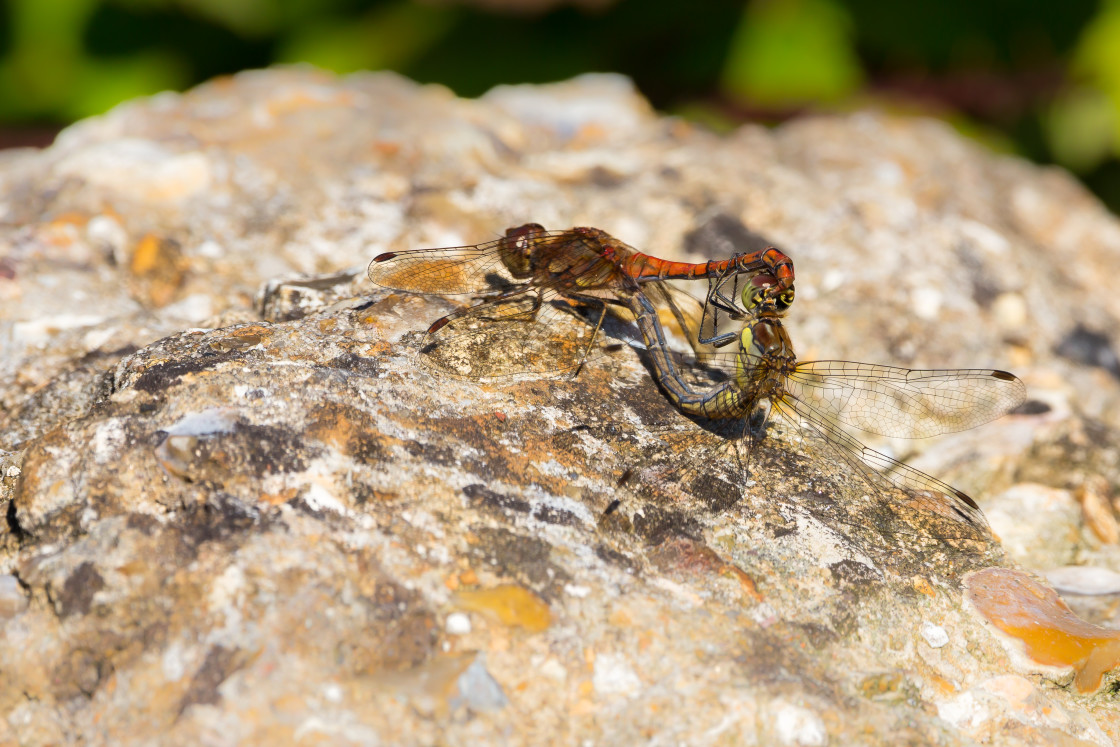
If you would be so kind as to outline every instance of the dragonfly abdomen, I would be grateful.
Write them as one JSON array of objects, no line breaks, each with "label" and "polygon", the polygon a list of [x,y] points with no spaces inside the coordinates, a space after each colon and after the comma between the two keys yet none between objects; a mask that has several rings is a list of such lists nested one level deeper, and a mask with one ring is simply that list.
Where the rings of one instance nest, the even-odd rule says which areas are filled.
[{"label": "dragonfly abdomen", "polygon": [[683,379],[671,359],[669,349],[652,303],[641,292],[634,292],[630,298],[630,307],[633,312],[656,371],[658,383],[672,403],[685,414],[713,419],[742,418],[750,413],[757,401],[741,388],[735,379],[726,381],[706,392],[696,392]]},{"label": "dragonfly abdomen", "polygon": [[624,273],[638,280],[686,280],[703,279],[730,274],[766,272],[776,280],[774,293],[777,294],[787,290],[793,286],[795,278],[792,260],[776,247],[769,247],[762,250],[745,254],[739,254],[729,259],[699,263],[692,263],[663,260],[637,251],[622,261]]}]

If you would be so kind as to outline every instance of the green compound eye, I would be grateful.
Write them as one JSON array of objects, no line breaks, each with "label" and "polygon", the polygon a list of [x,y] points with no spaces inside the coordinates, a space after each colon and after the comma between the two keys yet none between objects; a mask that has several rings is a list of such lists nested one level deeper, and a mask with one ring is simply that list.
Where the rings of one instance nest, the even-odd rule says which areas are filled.
[{"label": "green compound eye", "polygon": [[742,301],[744,308],[748,311],[752,311],[762,304],[764,295],[761,290],[751,285],[747,285],[742,292]]}]

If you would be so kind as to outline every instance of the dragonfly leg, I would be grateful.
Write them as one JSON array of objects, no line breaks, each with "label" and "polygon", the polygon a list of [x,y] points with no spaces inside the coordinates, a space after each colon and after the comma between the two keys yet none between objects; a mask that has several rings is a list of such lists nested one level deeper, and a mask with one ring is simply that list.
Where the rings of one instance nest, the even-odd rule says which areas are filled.
[{"label": "dragonfly leg", "polygon": [[[530,321],[535,318],[542,304],[541,289],[526,284],[505,291],[495,296],[488,297],[481,303],[453,312],[434,321],[427,330],[427,334],[434,333],[456,319],[471,314],[477,314],[480,320],[488,321],[503,320],[514,320],[520,317],[525,317]],[[503,301],[514,299],[530,291],[537,291],[530,309],[499,317],[479,314],[480,310],[484,311],[486,307],[493,306]]]},{"label": "dragonfly leg", "polygon": [[770,418],[772,407],[769,399],[765,399],[760,402],[750,414],[748,422],[749,431],[753,439],[760,440],[765,437],[765,430]]},{"label": "dragonfly leg", "polygon": [[[723,347],[738,340],[739,335],[735,333],[717,334],[721,318],[720,312],[724,312],[728,318],[734,320],[742,318],[742,314],[738,308],[735,300],[739,294],[738,273],[730,272],[710,279],[710,289],[706,299],[698,339],[701,344]],[[728,282],[732,283],[732,295],[728,297],[724,289]]]},{"label": "dragonfly leg", "polygon": [[[536,293],[530,308],[520,312],[499,318],[503,321],[508,321],[515,320],[531,322],[535,320],[543,302],[542,289],[536,288]],[[513,297],[524,291],[519,291],[518,294],[511,293],[504,293],[493,300],[497,301],[503,300],[509,297]],[[489,321],[494,321],[498,318],[490,317],[484,317]]]},{"label": "dragonfly leg", "polygon": [[585,348],[578,364],[573,373],[573,377],[578,376],[600,332],[608,310],[611,304],[626,305],[614,299],[569,292],[565,294],[566,298],[590,305],[599,306],[601,310],[597,321],[588,344]]},{"label": "dragonfly leg", "polygon": [[699,340],[695,323],[687,319],[677,302],[673,300],[672,296],[662,284],[649,284],[643,288],[648,296],[655,295],[668,306],[694,353],[702,357],[706,351],[700,349],[701,340]]},{"label": "dragonfly leg", "polygon": [[581,371],[594,344],[602,325],[607,312],[608,304],[599,298],[601,309],[599,317],[590,339],[581,356],[580,360],[573,373],[573,378],[577,377]]}]

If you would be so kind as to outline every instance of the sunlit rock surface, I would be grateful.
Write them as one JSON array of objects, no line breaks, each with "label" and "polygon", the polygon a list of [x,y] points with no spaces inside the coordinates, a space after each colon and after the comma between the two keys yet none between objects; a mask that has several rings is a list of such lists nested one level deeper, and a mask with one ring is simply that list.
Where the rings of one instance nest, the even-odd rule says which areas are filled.
[{"label": "sunlit rock surface", "polygon": [[[68,129],[50,149],[0,154],[0,505],[7,517],[0,545],[0,738],[13,742],[326,743],[962,743],[1120,743],[1114,672],[1086,695],[1062,675],[1020,665],[963,597],[963,575],[993,565],[1062,570],[1062,584],[1100,601],[1074,608],[1095,624],[1116,625],[1113,587],[1087,582],[1120,567],[1115,534],[1120,412],[1115,330],[1120,328],[1120,225],[1066,175],[988,153],[936,122],[866,114],[805,120],[771,131],[749,126],[722,138],[652,112],[622,78],[592,77],[554,86],[498,89],[475,102],[389,75],[334,76],[280,69],[219,80],[188,93],[136,102]],[[701,260],[776,242],[796,259],[798,298],[787,325],[803,359],[842,358],[917,367],[1001,367],[1022,375],[1032,395],[1020,414],[938,443],[871,442],[974,495],[1007,543],[946,539],[945,519],[868,500],[866,485],[774,429],[758,459],[765,472],[746,493],[713,489],[713,439],[677,415],[653,385],[639,352],[624,344],[573,378],[484,384],[434,377],[416,361],[421,330],[461,302],[373,289],[362,270],[381,251],[485,241],[527,220],[554,228],[593,224],[656,256]]]}]

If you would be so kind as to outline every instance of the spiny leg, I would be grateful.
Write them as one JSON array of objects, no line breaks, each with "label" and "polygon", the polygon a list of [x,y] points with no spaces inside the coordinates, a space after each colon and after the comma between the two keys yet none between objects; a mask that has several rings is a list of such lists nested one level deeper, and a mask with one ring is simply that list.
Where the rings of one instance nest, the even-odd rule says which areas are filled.
[{"label": "spiny leg", "polygon": [[608,304],[604,301],[600,299],[598,301],[601,306],[601,311],[597,322],[587,346],[585,347],[578,364],[573,374],[573,378],[577,377],[580,373],[595,342],[598,334],[601,328],[607,312]]},{"label": "spiny leg", "polygon": [[[543,302],[542,289],[528,286],[521,286],[492,297],[482,303],[446,315],[433,322],[428,329],[426,333],[431,334],[442,328],[455,319],[471,315],[476,315],[480,321],[515,320],[522,318],[526,321],[533,321],[541,307]],[[479,313],[490,307],[496,308],[502,302],[512,299],[531,291],[536,291],[530,308],[500,317],[483,315]]]},{"label": "spiny leg", "polygon": [[590,353],[604,322],[608,309],[612,304],[624,308],[628,308],[627,304],[617,298],[595,296],[570,292],[564,295],[568,300],[575,300],[585,304],[599,306],[601,310],[598,320],[592,333],[591,338],[584,350],[574,373],[573,377],[579,374]]}]

